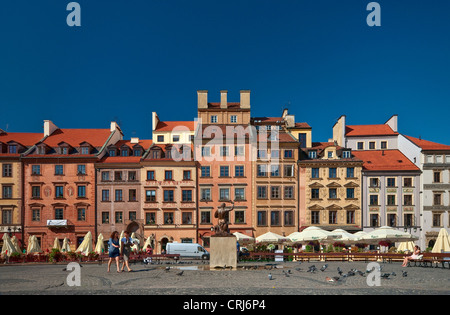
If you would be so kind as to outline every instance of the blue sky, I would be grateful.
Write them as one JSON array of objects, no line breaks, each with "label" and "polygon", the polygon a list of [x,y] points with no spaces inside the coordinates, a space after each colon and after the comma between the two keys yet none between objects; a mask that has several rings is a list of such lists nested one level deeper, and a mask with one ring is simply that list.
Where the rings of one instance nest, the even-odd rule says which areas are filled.
[{"label": "blue sky", "polygon": [[69,27],[66,23],[68,0],[41,0],[37,1],[8,1],[0,6],[0,128],[14,131],[41,132],[43,119],[49,119],[62,128],[108,128],[111,120],[118,120],[127,137],[151,138],[151,112],[156,111],[162,120],[190,120],[196,117],[197,89],[209,90],[209,101],[220,101],[219,90],[229,90],[228,101],[239,101],[239,89],[251,89],[252,116],[278,116],[286,105],[299,122],[308,122],[313,128],[313,141],[325,141],[332,136],[332,126],[340,115],[346,114],[348,124],[382,124],[394,114],[399,114],[399,131],[405,134],[450,145],[450,39],[450,0],[422,1],[415,0],[377,1],[381,6],[381,27],[369,27],[366,23],[368,0],[337,1],[269,0],[185,1],[165,0],[81,0],[81,28]]}]

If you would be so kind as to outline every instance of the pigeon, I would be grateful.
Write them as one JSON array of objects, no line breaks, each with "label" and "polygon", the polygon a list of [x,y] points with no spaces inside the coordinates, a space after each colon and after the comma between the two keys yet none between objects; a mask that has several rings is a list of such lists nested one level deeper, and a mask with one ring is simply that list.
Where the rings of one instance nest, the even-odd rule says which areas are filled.
[{"label": "pigeon", "polygon": [[389,279],[389,276],[392,274],[388,273],[385,273],[381,275],[381,278],[385,279]]},{"label": "pigeon", "polygon": [[352,270],[350,270],[347,274],[347,276],[355,276],[355,272]]},{"label": "pigeon", "polygon": [[184,270],[181,271],[175,275],[179,276],[182,276],[184,272]]},{"label": "pigeon", "polygon": [[320,269],[320,271],[324,272],[327,268],[328,266],[328,264],[323,265]]},{"label": "pigeon", "polygon": [[391,273],[392,276],[396,276],[396,273],[394,272]]},{"label": "pigeon", "polygon": [[289,274],[283,270],[284,275],[287,277],[289,277]]},{"label": "pigeon", "polygon": [[326,277],[326,281],[331,282],[336,282],[340,281],[340,278],[338,277],[333,277],[329,278],[331,277]]},{"label": "pigeon", "polygon": [[296,271],[301,272],[303,270],[300,268],[295,268]]},{"label": "pigeon", "polygon": [[342,271],[340,267],[337,267],[338,274],[341,276],[343,272]]},{"label": "pigeon", "polygon": [[292,274],[291,270],[289,268],[288,273],[288,274]]},{"label": "pigeon", "polygon": [[402,275],[403,277],[407,277],[407,272],[406,271],[402,271]]},{"label": "pigeon", "polygon": [[170,266],[167,266],[165,269],[166,273],[167,272],[170,270]]},{"label": "pigeon", "polygon": [[271,273],[269,273],[268,278],[270,280],[274,279],[273,278]]},{"label": "pigeon", "polygon": [[314,272],[318,269],[314,266],[316,265],[311,265],[313,266],[310,266],[307,272],[316,273]]}]

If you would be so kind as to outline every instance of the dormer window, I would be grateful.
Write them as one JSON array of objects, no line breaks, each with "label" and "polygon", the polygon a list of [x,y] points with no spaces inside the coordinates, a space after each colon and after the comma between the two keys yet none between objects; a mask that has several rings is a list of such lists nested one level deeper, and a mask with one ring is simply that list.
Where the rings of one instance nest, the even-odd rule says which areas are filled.
[{"label": "dormer window", "polygon": [[18,150],[17,145],[9,145],[8,148],[8,153],[13,154],[17,154],[18,152]]},{"label": "dormer window", "polygon": [[121,156],[123,157],[127,157],[128,155],[128,150],[126,149],[122,149],[121,152]]},{"label": "dormer window", "polygon": [[329,157],[327,158],[332,158],[333,156],[333,151],[328,151],[327,156]]},{"label": "dormer window", "polygon": [[141,156],[141,150],[139,149],[134,149],[134,153],[133,151],[134,156]]},{"label": "dormer window", "polygon": [[61,148],[62,152],[60,152],[64,155],[67,155],[68,153],[68,148],[66,147]]},{"label": "dormer window", "polygon": [[310,151],[309,150],[308,155],[310,159],[314,159],[317,158],[317,151]]},{"label": "dormer window", "polygon": [[351,151],[346,151],[348,150],[344,151],[343,150],[342,157],[343,158],[351,158]]},{"label": "dormer window", "polygon": [[81,154],[84,155],[89,155],[89,147],[81,147]]}]

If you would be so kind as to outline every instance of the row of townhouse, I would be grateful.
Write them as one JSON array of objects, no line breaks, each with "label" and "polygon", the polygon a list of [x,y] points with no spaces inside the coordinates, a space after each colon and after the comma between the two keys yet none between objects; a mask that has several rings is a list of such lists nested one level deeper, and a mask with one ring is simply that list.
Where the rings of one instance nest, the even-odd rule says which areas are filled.
[{"label": "row of townhouse", "polygon": [[223,204],[234,209],[229,214],[230,230],[256,237],[269,231],[286,236],[309,226],[319,226],[328,230],[340,228],[351,232],[366,231],[385,225],[407,231],[420,237],[420,246],[431,246],[440,228],[449,228],[450,147],[400,134],[397,129],[397,115],[392,116],[384,125],[347,125],[343,115],[333,127],[333,138],[325,142],[312,142],[312,129],[306,122],[297,122],[286,108],[280,117],[251,117],[250,90],[240,91],[240,102],[227,102],[227,91],[220,91],[220,102],[208,102],[208,91],[200,90],[198,94],[197,119],[189,121],[161,121],[155,111],[152,116],[152,139],[144,140],[137,138],[123,139],[123,132],[114,121],[108,129],[61,129],[50,121],[44,121],[43,133],[11,133],[0,130],[1,197],[0,202],[1,219],[0,234],[8,233],[17,237],[24,248],[30,235],[35,235],[44,249],[52,248],[55,238],[61,241],[67,236],[74,251],[89,231],[96,237],[101,233],[107,241],[112,231],[132,231],[142,240],[150,238],[152,246],[158,253],[170,242],[193,242],[208,247],[213,228],[217,221],[214,215],[217,208]]}]

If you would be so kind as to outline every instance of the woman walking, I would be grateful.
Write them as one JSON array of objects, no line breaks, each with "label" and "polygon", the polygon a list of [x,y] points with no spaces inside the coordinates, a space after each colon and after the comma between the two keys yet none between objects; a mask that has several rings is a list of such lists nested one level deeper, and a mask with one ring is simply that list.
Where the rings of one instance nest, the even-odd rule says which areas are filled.
[{"label": "woman walking", "polygon": [[130,232],[126,231],[124,232],[124,236],[121,241],[122,243],[122,247],[123,259],[124,261],[122,266],[121,271],[124,271],[124,267],[126,266],[128,270],[128,272],[132,272],[132,271],[129,265],[129,259],[131,252],[131,248],[133,245],[133,240],[130,238],[129,233]]},{"label": "woman walking", "polygon": [[113,259],[115,259],[118,273],[120,272],[119,265],[120,248],[119,237],[119,233],[115,230],[111,235],[109,241],[109,256],[108,267],[107,272],[110,272],[110,269]]}]

